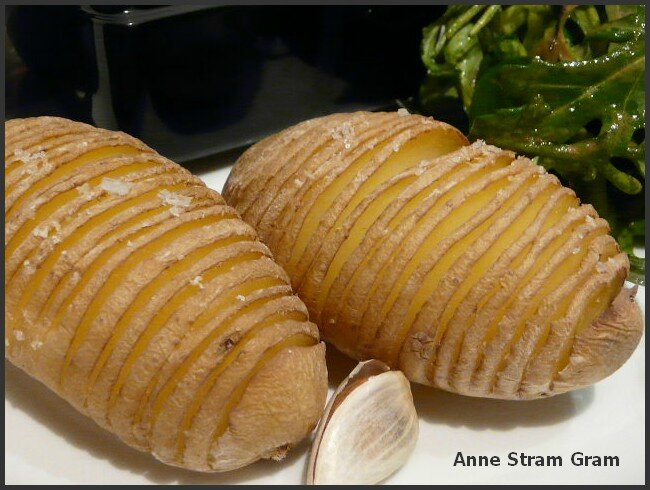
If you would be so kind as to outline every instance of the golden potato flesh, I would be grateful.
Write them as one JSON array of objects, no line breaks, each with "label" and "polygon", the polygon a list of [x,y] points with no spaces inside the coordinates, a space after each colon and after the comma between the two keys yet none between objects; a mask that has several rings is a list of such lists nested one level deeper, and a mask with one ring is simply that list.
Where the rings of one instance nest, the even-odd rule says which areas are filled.
[{"label": "golden potato flesh", "polygon": [[245,152],[234,167],[224,190],[224,197],[260,235],[291,278],[294,287],[327,340],[357,359],[378,358],[404,371],[411,380],[468,395],[514,399],[547,396],[595,382],[617,369],[629,356],[640,339],[644,321],[630,291],[621,290],[630,264],[609,233],[608,224],[588,205],[581,205],[573,192],[528,159],[478,141],[471,145],[459,131],[445,124],[416,115],[360,112],[334,115],[307,121],[267,138]]},{"label": "golden potato flesh", "polygon": [[221,471],[237,468],[261,458],[279,458],[314,428],[323,409],[327,388],[324,347],[303,303],[292,293],[289,279],[253,231],[222,198],[183,168],[167,160],[133,137],[58,118],[45,117],[7,121],[5,125],[5,339],[6,357],[129,444],[154,455],[165,463],[201,471]]}]

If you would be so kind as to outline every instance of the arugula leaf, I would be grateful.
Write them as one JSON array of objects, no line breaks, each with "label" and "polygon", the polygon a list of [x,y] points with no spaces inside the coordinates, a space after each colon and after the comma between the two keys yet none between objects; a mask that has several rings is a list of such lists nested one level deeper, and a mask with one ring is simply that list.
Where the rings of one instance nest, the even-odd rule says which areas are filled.
[{"label": "arugula leaf", "polygon": [[[628,159],[636,165],[641,177],[645,174],[644,146],[633,141],[634,132],[645,127],[645,97],[644,82],[645,54],[644,43],[636,42],[605,56],[590,61],[550,63],[537,58],[515,63],[506,62],[496,65],[483,76],[477,85],[470,112],[472,121],[470,135],[522,153],[540,156],[540,163],[568,177],[582,176],[587,180],[593,180],[601,175],[626,194],[639,194],[642,189],[642,183],[633,172],[621,171],[612,162],[613,158]],[[602,127],[597,135],[591,136],[585,126],[596,120]]]},{"label": "arugula leaf", "polygon": [[630,5],[586,6],[477,5],[450,7],[440,19],[424,29],[421,54],[428,73],[420,91],[420,112],[439,114],[439,106],[457,99],[469,117],[470,136],[528,155],[555,173],[585,201],[594,204],[600,215],[608,220],[621,246],[630,256],[632,268],[630,279],[640,282],[644,275],[644,259],[633,256],[633,245],[644,242],[645,123],[645,7]]}]

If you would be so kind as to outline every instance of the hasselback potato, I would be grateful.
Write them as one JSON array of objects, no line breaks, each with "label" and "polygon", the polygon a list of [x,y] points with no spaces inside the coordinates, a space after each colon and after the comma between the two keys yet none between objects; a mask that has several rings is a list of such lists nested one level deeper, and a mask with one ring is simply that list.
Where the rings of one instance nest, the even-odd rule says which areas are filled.
[{"label": "hasselback potato", "polygon": [[338,114],[306,121],[259,142],[241,156],[224,187],[224,198],[254,227],[290,276],[295,291],[304,300],[323,337],[356,359],[378,358],[403,371],[411,380],[467,395],[513,399],[529,399],[557,394],[592,383],[612,373],[631,355],[642,334],[643,320],[632,290],[622,289],[630,265],[610,234],[607,222],[599,217],[591,205],[581,205],[574,193],[529,159],[481,142],[469,143],[461,133],[449,125],[402,111],[395,113],[366,113]]},{"label": "hasselback potato", "polygon": [[327,388],[324,348],[303,304],[292,292],[288,278],[253,231],[222,198],[190,173],[128,135],[54,117],[14,119],[5,123],[5,345],[7,358],[130,445],[151,453],[166,463],[200,471],[221,471],[237,468],[261,458],[278,458],[313,429],[323,409]]}]

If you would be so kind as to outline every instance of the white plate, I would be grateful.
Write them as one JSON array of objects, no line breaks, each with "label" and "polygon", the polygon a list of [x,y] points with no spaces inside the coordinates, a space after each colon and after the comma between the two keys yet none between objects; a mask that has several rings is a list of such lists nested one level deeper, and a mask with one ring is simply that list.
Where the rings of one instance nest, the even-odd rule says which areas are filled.
[{"label": "white plate", "polygon": [[[645,484],[645,350],[643,338],[641,344],[624,366],[613,375],[594,386],[549,399],[525,402],[511,402],[463,397],[415,385],[413,391],[420,419],[420,437],[414,453],[406,465],[386,482],[392,484],[466,484],[478,483],[525,484]],[[78,413],[45,387],[5,361],[5,484],[157,484],[170,483],[193,484],[297,484],[302,482],[308,447],[307,442],[293,450],[283,463],[262,461],[236,472],[203,475],[166,466],[147,455],[131,449]],[[530,455],[563,457],[563,468],[508,466],[508,454],[513,451]],[[332,389],[351,370],[355,363],[328,347],[328,363]],[[458,451],[466,455],[499,456],[502,462],[500,467],[466,468],[452,465]],[[577,452],[594,456],[618,456],[620,467],[578,467],[571,464],[571,455]],[[226,166],[217,170],[202,172],[194,168],[210,187],[221,190],[230,169]],[[640,287],[638,299],[645,313],[645,289]]]}]

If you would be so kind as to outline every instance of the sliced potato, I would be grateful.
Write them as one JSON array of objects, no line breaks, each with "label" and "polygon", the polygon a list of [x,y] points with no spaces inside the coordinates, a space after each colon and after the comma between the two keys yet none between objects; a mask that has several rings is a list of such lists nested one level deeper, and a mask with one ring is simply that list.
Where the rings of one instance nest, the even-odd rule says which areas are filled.
[{"label": "sliced potato", "polygon": [[629,269],[628,259],[611,237],[607,223],[588,205],[581,205],[574,193],[530,160],[479,141],[471,144],[454,127],[416,115],[356,112],[309,120],[252,146],[237,162],[224,189],[224,196],[260,234],[285,269],[325,339],[356,359],[376,358],[404,371],[411,380],[467,395],[513,399],[539,398],[590,384],[612,373],[628,358],[641,337],[644,322],[638,307],[628,305],[630,293],[622,288]]},{"label": "sliced potato", "polygon": [[5,123],[5,326],[6,357],[70,402],[75,407],[133,447],[150,452],[165,463],[200,471],[223,471],[238,468],[262,458],[280,458],[315,427],[324,406],[327,389],[324,347],[303,303],[292,292],[289,279],[256,234],[222,198],[185,170],[129,136],[58,118],[13,119]]}]

